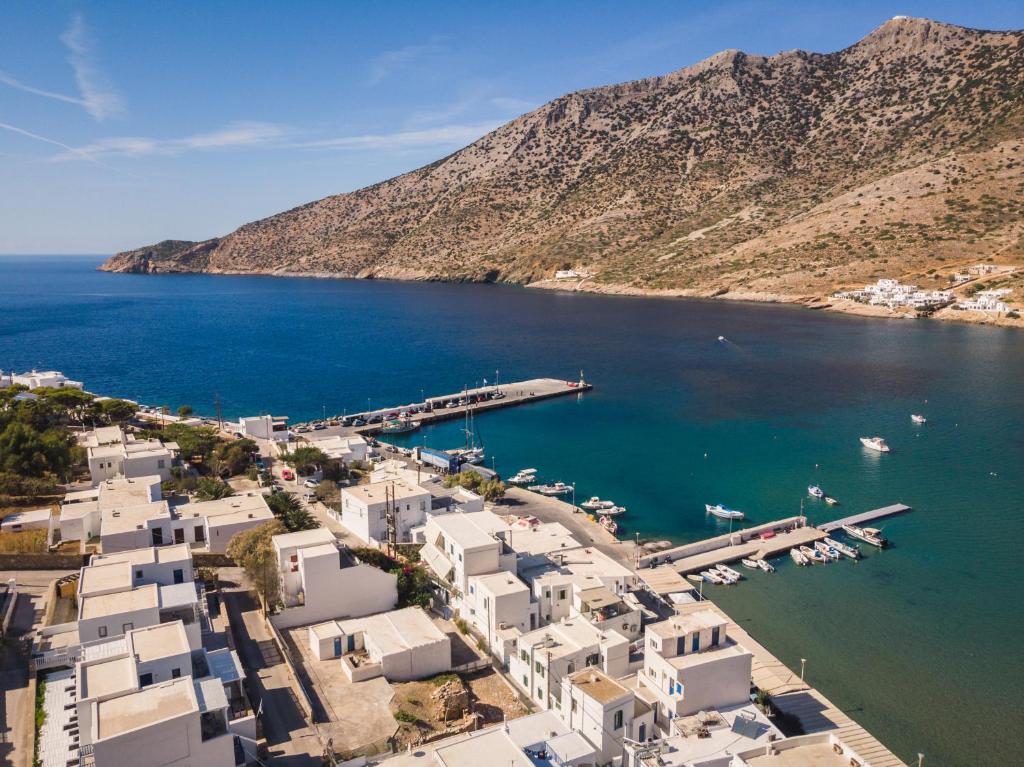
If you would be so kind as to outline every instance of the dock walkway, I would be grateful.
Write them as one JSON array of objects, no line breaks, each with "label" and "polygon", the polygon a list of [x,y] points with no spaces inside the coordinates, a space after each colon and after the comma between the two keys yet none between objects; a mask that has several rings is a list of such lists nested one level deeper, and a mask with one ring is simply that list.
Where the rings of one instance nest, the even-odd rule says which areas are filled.
[{"label": "dock walkway", "polygon": [[848,524],[859,525],[886,517],[910,511],[911,507],[901,503],[897,503],[840,519],[818,525],[818,529],[826,533],[830,533],[839,529]]},{"label": "dock walkway", "polygon": [[689,573],[698,572],[719,563],[731,563],[747,557],[767,558],[782,555],[788,552],[791,548],[810,544],[825,537],[825,533],[816,527],[798,527],[790,532],[782,532],[769,539],[752,539],[739,544],[729,545],[676,560],[671,565],[679,573],[684,575]]}]

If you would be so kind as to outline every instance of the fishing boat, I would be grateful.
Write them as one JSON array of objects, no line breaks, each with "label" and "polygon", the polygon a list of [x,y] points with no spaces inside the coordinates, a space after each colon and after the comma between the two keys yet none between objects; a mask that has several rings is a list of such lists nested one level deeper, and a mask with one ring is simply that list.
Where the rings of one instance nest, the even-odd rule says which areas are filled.
[{"label": "fishing boat", "polygon": [[873,437],[861,437],[860,441],[866,448],[880,452],[890,452],[891,449],[882,437],[877,436]]},{"label": "fishing boat", "polygon": [[766,559],[760,559],[756,561],[758,565],[765,573],[771,573],[775,571],[774,566],[770,564]]},{"label": "fishing boat", "polygon": [[535,481],[536,477],[535,478],[536,469],[523,469],[518,472],[507,480],[508,483],[518,485],[527,485]]},{"label": "fishing boat", "polygon": [[714,566],[718,571],[724,575],[738,581],[742,579],[743,575],[739,572],[721,563]]},{"label": "fishing boat", "polygon": [[546,484],[530,485],[527,489],[541,494],[547,496],[555,496],[564,495],[573,491],[572,486],[559,482],[552,484]]},{"label": "fishing boat", "polygon": [[627,508],[615,505],[608,508],[602,510],[601,513],[608,516],[617,516],[625,513]]},{"label": "fishing boat", "polygon": [[609,532],[614,535],[618,529],[618,524],[610,517],[606,515],[602,515],[599,519],[599,524]]},{"label": "fishing boat", "polygon": [[799,548],[800,551],[811,563],[824,564],[828,561],[824,554],[806,545],[801,545]]},{"label": "fishing boat", "polygon": [[817,498],[823,498],[825,495],[824,491],[817,485],[812,485],[807,487],[808,494]]},{"label": "fishing boat", "polygon": [[706,512],[719,518],[730,520],[742,520],[746,516],[743,512],[735,510],[731,510],[720,504],[713,505],[705,504]]},{"label": "fishing boat", "polygon": [[720,570],[716,565],[708,569],[710,572],[717,573],[722,580],[727,585],[732,585],[738,582],[739,579],[730,574]]},{"label": "fishing boat", "polygon": [[928,421],[925,416],[920,414],[911,414],[911,420],[916,424],[924,424]]},{"label": "fishing boat", "polygon": [[797,548],[792,548],[789,553],[795,563],[800,566],[806,566],[810,563],[807,557]]},{"label": "fishing boat", "polygon": [[749,569],[755,570],[760,569],[759,562],[760,561],[752,559],[744,558],[740,560],[743,566]]},{"label": "fishing boat", "polygon": [[828,505],[835,506],[840,505],[838,500],[830,496],[825,495],[824,500]]},{"label": "fishing boat", "polygon": [[706,570],[699,573],[705,581],[715,584],[724,584],[727,582],[723,577],[723,576],[716,571]]},{"label": "fishing boat", "polygon": [[823,542],[837,551],[841,554],[852,559],[859,559],[861,554],[858,548],[854,546],[850,546],[846,544],[829,537],[825,537]]},{"label": "fishing boat", "polygon": [[834,561],[838,561],[841,556],[840,552],[822,541],[818,541],[814,543],[814,548],[828,559]]},{"label": "fishing boat", "polygon": [[414,421],[410,418],[398,418],[385,422],[380,429],[380,434],[397,434],[410,432],[420,428],[420,422]]},{"label": "fishing boat", "polygon": [[887,546],[888,542],[883,536],[881,530],[867,527],[861,527],[851,524],[847,524],[842,526],[844,532],[852,537],[879,548],[883,548]]},{"label": "fishing boat", "polygon": [[613,508],[615,506],[614,502],[600,499],[598,496],[594,496],[579,505],[584,509],[596,511]]}]

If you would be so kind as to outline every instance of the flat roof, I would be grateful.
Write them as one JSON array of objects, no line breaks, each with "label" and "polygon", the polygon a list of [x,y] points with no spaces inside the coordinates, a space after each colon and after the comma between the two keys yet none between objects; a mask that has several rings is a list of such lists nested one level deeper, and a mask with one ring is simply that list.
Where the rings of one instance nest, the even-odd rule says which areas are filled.
[{"label": "flat roof", "polygon": [[350,487],[342,488],[341,493],[352,497],[368,505],[381,503],[386,500],[385,491],[393,488],[393,500],[399,500],[430,494],[425,489],[401,479],[395,479]]},{"label": "flat roof", "polygon": [[[101,509],[117,508],[136,505],[150,501],[153,496],[153,488],[158,489],[161,483],[161,478],[156,474],[143,477],[131,478],[118,478],[106,480],[98,485],[98,499]],[[155,495],[159,498],[159,490]]]},{"label": "flat roof", "polygon": [[732,640],[728,640],[724,643],[712,649],[703,649],[699,652],[680,655],[665,659],[676,669],[683,669],[701,665],[708,662],[733,657],[738,657],[751,654]]},{"label": "flat roof", "polygon": [[131,590],[133,583],[131,565],[125,561],[95,564],[82,568],[80,576],[79,591],[80,596],[89,596],[103,592],[122,591]]},{"label": "flat roof", "polygon": [[155,547],[149,547],[104,554],[94,554],[91,559],[91,566],[104,565],[119,562],[126,562],[133,566],[158,563],[163,564],[191,560],[191,551],[189,545],[185,543]]},{"label": "flat roof", "polygon": [[192,581],[177,584],[158,586],[159,607],[163,609],[193,605],[198,601],[198,594],[196,582]]},{"label": "flat roof", "polygon": [[470,583],[475,581],[484,586],[494,597],[523,592],[529,592],[529,587],[516,576],[508,572],[503,571],[495,573],[470,577]]},{"label": "flat roof", "polygon": [[300,548],[328,543],[334,544],[336,540],[334,534],[327,528],[322,527],[314,529],[276,535],[271,539],[275,547],[279,550],[287,548]]},{"label": "flat roof", "polygon": [[158,586],[151,584],[128,590],[107,594],[81,597],[80,602],[79,619],[85,619],[96,618],[159,607],[159,595]]},{"label": "flat roof", "polygon": [[198,704],[191,677],[183,677],[163,683],[148,686],[136,692],[98,703],[96,709],[96,731],[98,740],[112,737],[168,719],[199,710]]},{"label": "flat roof", "polygon": [[191,651],[183,623],[179,620],[139,629],[135,629],[129,632],[129,639],[133,652],[138,658],[139,662],[143,662],[190,653]]},{"label": "flat roof", "polygon": [[52,516],[52,512],[50,508],[40,509],[13,513],[3,518],[2,523],[5,526],[24,524],[35,522],[46,521]]},{"label": "flat roof", "polygon": [[568,677],[574,686],[580,689],[588,696],[603,704],[610,703],[624,696],[633,695],[630,691],[595,667],[591,667],[575,672]]},{"label": "flat roof", "polygon": [[194,517],[203,516],[207,517],[210,526],[229,524],[250,518],[254,519],[273,518],[273,514],[267,505],[262,493],[255,492],[225,497],[221,499],[188,503],[175,507],[175,512],[181,517]]},{"label": "flat roof", "polygon": [[[436,516],[431,519],[430,523],[438,527],[443,534],[465,550],[477,549],[495,545],[497,541],[485,528],[480,526],[477,518],[481,514],[490,514],[490,512],[479,512],[474,514],[455,513]],[[428,539],[431,544],[435,542]]]},{"label": "flat roof", "polygon": [[663,565],[658,567],[641,569],[637,573],[652,592],[659,595],[680,592],[691,591],[695,589],[674,567]]},{"label": "flat roof", "polygon": [[621,597],[617,595],[605,586],[597,586],[592,588],[582,589],[579,593],[580,599],[588,605],[590,609],[595,609],[612,605],[617,604],[622,601]]},{"label": "flat roof", "polygon": [[337,622],[344,634],[366,633],[380,650],[382,654],[386,655],[421,646],[450,641],[446,635],[431,620],[421,608],[409,607],[362,618],[350,619]]},{"label": "flat roof", "polygon": [[577,617],[550,624],[522,635],[519,641],[519,647],[534,646],[535,653],[544,652],[551,657],[560,657],[566,654],[575,652],[589,646],[601,644],[603,632],[581,617]]},{"label": "flat roof", "polygon": [[171,517],[167,501],[155,501],[136,505],[127,506],[111,509],[103,509],[101,513],[101,536],[131,531],[145,528],[148,520]]},{"label": "flat roof", "polygon": [[711,610],[700,609],[689,613],[678,613],[672,616],[668,620],[650,625],[648,629],[654,631],[658,636],[670,637],[710,628],[727,626],[728,621],[724,618]]},{"label": "flat roof", "polygon": [[515,528],[507,538],[510,547],[518,552],[532,554],[544,554],[557,551],[566,551],[580,548],[581,544],[563,524],[557,522],[553,522],[525,527]]},{"label": "flat roof", "polygon": [[136,689],[138,683],[135,663],[128,656],[89,665],[80,666],[80,674],[79,691],[82,699],[98,698],[118,693]]}]

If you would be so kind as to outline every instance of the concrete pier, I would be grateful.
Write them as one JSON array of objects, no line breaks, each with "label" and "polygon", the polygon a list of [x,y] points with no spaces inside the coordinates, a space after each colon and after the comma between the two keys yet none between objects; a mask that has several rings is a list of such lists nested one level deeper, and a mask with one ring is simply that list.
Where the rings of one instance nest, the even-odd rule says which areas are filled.
[{"label": "concrete pier", "polygon": [[909,511],[911,507],[901,503],[894,504],[818,525],[819,530],[828,533],[841,529],[843,525],[851,524],[859,526],[869,522]]}]

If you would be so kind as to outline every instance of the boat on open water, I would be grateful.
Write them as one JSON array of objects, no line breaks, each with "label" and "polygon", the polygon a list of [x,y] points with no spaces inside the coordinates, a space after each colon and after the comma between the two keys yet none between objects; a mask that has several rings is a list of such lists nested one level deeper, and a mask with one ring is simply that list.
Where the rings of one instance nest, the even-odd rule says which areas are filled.
[{"label": "boat on open water", "polygon": [[844,532],[852,537],[879,548],[883,548],[887,546],[888,542],[884,537],[879,529],[867,527],[861,527],[851,524],[847,524],[842,526]]},{"label": "boat on open water", "polygon": [[711,505],[706,503],[705,507],[707,513],[722,519],[733,520],[741,520],[745,518],[745,514],[741,511],[728,509],[721,504]]}]

